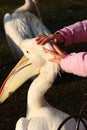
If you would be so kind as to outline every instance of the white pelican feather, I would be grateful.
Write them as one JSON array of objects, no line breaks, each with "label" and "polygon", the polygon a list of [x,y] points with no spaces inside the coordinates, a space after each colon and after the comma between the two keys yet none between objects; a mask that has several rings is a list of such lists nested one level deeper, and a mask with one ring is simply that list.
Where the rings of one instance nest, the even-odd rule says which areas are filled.
[{"label": "white pelican feather", "polygon": [[15,58],[15,59],[19,60],[23,55],[23,53],[21,49],[20,48],[20,43],[21,41],[26,39],[28,38],[30,38],[28,39],[33,38],[39,35],[43,34],[47,35],[49,32],[50,34],[50,32],[37,17],[33,14],[29,12],[31,5],[32,1],[35,3],[35,1],[36,1],[37,4],[37,1],[36,0],[30,0],[26,0],[24,5],[15,10],[12,14],[8,13],[5,14],[4,19],[4,27],[6,35],[7,40],[11,50]]}]

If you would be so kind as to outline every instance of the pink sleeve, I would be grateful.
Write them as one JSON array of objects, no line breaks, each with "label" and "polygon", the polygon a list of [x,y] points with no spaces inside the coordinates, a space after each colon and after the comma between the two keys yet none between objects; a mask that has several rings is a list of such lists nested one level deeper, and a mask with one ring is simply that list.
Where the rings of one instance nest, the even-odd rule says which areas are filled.
[{"label": "pink sleeve", "polygon": [[87,52],[80,52],[78,53],[71,53],[61,60],[60,65],[62,69],[66,72],[75,74],[76,75],[86,77],[87,75]]},{"label": "pink sleeve", "polygon": [[87,42],[87,20],[85,20],[81,22],[82,21],[80,21],[72,25],[68,26],[65,27],[57,31],[56,34],[58,32],[62,34],[64,36],[65,40],[65,45],[69,45],[77,43],[86,42]]}]

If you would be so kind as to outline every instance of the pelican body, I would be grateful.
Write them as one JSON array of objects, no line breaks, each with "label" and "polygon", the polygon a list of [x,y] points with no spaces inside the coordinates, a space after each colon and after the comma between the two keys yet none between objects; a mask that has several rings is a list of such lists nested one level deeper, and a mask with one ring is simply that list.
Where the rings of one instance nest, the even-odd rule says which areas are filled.
[{"label": "pelican body", "polygon": [[[20,48],[20,42],[23,40],[33,38],[39,35],[44,34],[46,35],[50,33],[50,32],[35,15],[29,12],[30,11],[32,7],[32,3],[34,3],[36,6],[40,17],[40,13],[39,10],[37,6],[38,5],[38,1],[36,0],[25,0],[25,4],[22,6],[16,9],[12,14],[8,13],[7,12],[4,16],[4,27],[8,44],[12,52],[15,59],[18,60],[23,56],[23,52]],[[40,18],[41,20],[41,17]]]},{"label": "pelican body", "polygon": [[[24,55],[23,57],[17,64],[10,73],[2,85],[1,89],[0,90],[0,100],[1,104],[3,102],[18,88],[26,81],[31,77],[38,74],[38,75],[32,82],[29,88],[27,98],[27,110],[26,117],[23,117],[18,120],[16,125],[15,130],[56,130],[65,118],[69,117],[69,115],[53,107],[45,100],[44,96],[47,91],[52,85],[56,77],[60,70],[59,66],[55,63],[51,62],[48,61],[49,58],[52,58],[52,55],[47,53],[44,51],[44,47],[46,48],[54,51],[49,42],[47,44],[43,46],[41,45],[37,45],[36,41],[34,37],[35,37],[40,34],[48,34],[49,32],[44,25],[40,22],[36,16],[27,11],[29,8],[29,1],[31,2],[31,0],[27,0],[26,0],[25,5],[17,9],[14,13],[10,15],[9,13],[5,15],[4,20],[4,24],[6,35],[11,47],[12,51],[14,51],[14,55],[20,58],[23,54]],[[76,120],[72,119],[64,125],[61,130],[76,130]],[[82,123],[79,130],[85,130],[85,128]]]}]

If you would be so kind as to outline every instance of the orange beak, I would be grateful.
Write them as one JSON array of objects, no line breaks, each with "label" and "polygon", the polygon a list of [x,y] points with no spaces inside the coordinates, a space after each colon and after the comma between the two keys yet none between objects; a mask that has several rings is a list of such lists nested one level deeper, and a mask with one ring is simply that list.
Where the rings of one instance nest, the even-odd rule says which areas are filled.
[{"label": "orange beak", "polygon": [[0,89],[0,103],[2,103],[15,91],[25,82],[30,78],[38,74],[39,74],[40,70],[40,68],[38,68],[34,65],[31,63],[29,63],[29,59],[27,59],[24,55],[19,62],[17,64],[12,70],[7,77],[3,83]]}]

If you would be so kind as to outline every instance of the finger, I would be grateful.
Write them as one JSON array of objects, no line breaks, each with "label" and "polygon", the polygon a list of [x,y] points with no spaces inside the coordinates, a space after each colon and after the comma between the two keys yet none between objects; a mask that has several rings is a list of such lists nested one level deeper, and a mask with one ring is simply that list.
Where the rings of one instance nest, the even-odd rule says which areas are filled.
[{"label": "finger", "polygon": [[46,37],[48,35],[40,35],[36,37],[36,41],[37,41]]},{"label": "finger", "polygon": [[57,56],[59,55],[55,52],[51,50],[44,48],[45,52],[48,53],[52,54],[55,58]]},{"label": "finger", "polygon": [[52,46],[56,52],[60,55],[63,55],[62,49],[61,51],[53,42]]},{"label": "finger", "polygon": [[48,42],[50,42],[51,39],[48,37],[46,37],[42,40],[41,45],[42,45]]},{"label": "finger", "polygon": [[51,62],[56,62],[58,65],[60,62],[60,60],[53,58],[49,59],[47,59]]},{"label": "finger", "polygon": [[37,44],[41,44],[41,45],[45,44],[46,39],[46,35],[45,37],[40,37],[36,39],[37,43]]},{"label": "finger", "polygon": [[44,45],[46,43],[50,41],[50,38],[47,36],[44,37],[38,40],[38,44]]},{"label": "finger", "polygon": [[37,44],[39,44],[43,45],[48,42],[49,42],[53,39],[53,35],[51,34],[47,35],[40,35],[36,38]]}]

